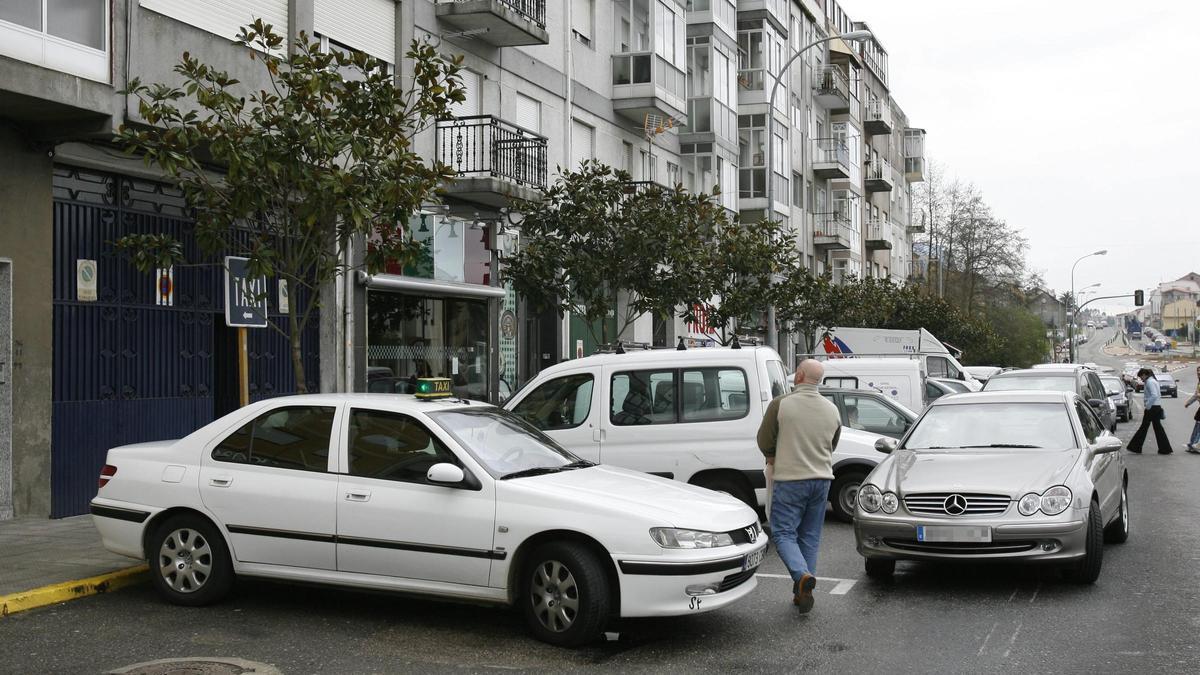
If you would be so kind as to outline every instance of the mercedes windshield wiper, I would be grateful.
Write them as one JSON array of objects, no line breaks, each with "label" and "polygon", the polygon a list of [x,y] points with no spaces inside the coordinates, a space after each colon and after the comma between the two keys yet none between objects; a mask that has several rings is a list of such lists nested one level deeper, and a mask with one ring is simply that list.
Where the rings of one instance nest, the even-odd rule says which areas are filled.
[{"label": "mercedes windshield wiper", "polygon": [[598,465],[597,464],[588,460],[579,460],[563,466],[561,469],[570,469],[587,468]]},{"label": "mercedes windshield wiper", "polygon": [[964,448],[1021,448],[1040,449],[1044,446],[1040,446],[1028,444],[1017,444],[995,443],[993,444],[961,446]]},{"label": "mercedes windshield wiper", "polygon": [[564,467],[560,466],[558,467],[534,467],[509,473],[500,477],[500,481],[509,479],[533,476],[554,473],[561,471]]}]

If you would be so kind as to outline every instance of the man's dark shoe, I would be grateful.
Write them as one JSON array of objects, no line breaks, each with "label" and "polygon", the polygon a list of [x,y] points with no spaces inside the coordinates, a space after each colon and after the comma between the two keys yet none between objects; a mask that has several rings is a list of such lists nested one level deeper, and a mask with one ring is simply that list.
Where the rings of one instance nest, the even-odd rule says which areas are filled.
[{"label": "man's dark shoe", "polygon": [[1166,455],[1173,454],[1173,450],[1167,449],[1169,450],[1160,450],[1159,449],[1158,454],[1162,455]]},{"label": "man's dark shoe", "polygon": [[813,590],[815,589],[816,579],[813,575],[805,574],[798,580],[794,582],[793,589],[794,598],[793,603],[797,606],[799,613],[804,614],[808,613],[812,608],[814,603]]}]

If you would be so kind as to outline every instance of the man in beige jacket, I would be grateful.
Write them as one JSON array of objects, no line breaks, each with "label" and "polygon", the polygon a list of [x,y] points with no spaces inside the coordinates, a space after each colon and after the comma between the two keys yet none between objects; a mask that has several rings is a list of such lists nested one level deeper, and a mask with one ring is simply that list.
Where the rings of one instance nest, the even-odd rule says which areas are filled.
[{"label": "man in beige jacket", "polygon": [[832,454],[840,436],[841,424],[837,407],[818,392],[817,385],[822,381],[824,368],[820,361],[807,359],[797,368],[794,391],[774,399],[769,405],[757,435],[757,442],[769,465],[773,465],[774,478],[770,514],[771,534],[777,551],[793,579],[793,602],[802,614],[809,612],[813,605],[816,562],[830,485],[833,478]]}]

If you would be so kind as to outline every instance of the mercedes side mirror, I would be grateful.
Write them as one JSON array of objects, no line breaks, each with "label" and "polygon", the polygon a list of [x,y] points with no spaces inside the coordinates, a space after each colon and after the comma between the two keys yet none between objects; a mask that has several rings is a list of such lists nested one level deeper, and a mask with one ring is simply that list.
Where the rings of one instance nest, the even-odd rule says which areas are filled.
[{"label": "mercedes side mirror", "polygon": [[1105,406],[1104,400],[1100,399],[1089,399],[1088,402],[1090,406],[1097,409],[1101,408]]},{"label": "mercedes side mirror", "polygon": [[1121,451],[1123,444],[1121,439],[1112,435],[1105,435],[1098,439],[1093,450],[1095,454],[1101,454]]},{"label": "mercedes side mirror", "polygon": [[889,454],[895,450],[898,446],[898,442],[896,439],[889,437],[884,437],[877,439],[874,445],[875,450],[885,454]]},{"label": "mercedes side mirror", "polygon": [[427,480],[433,483],[446,484],[458,484],[463,482],[466,477],[462,468],[450,463],[443,462],[434,465],[430,467],[427,473]]}]

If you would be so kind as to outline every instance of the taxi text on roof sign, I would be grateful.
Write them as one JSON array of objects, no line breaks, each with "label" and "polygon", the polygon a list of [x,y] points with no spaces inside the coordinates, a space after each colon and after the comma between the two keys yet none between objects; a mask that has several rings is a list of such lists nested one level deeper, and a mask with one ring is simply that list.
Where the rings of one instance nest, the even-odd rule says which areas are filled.
[{"label": "taxi text on roof sign", "polygon": [[446,398],[452,396],[451,381],[449,378],[422,378],[418,380],[415,397],[419,399],[429,399]]}]

